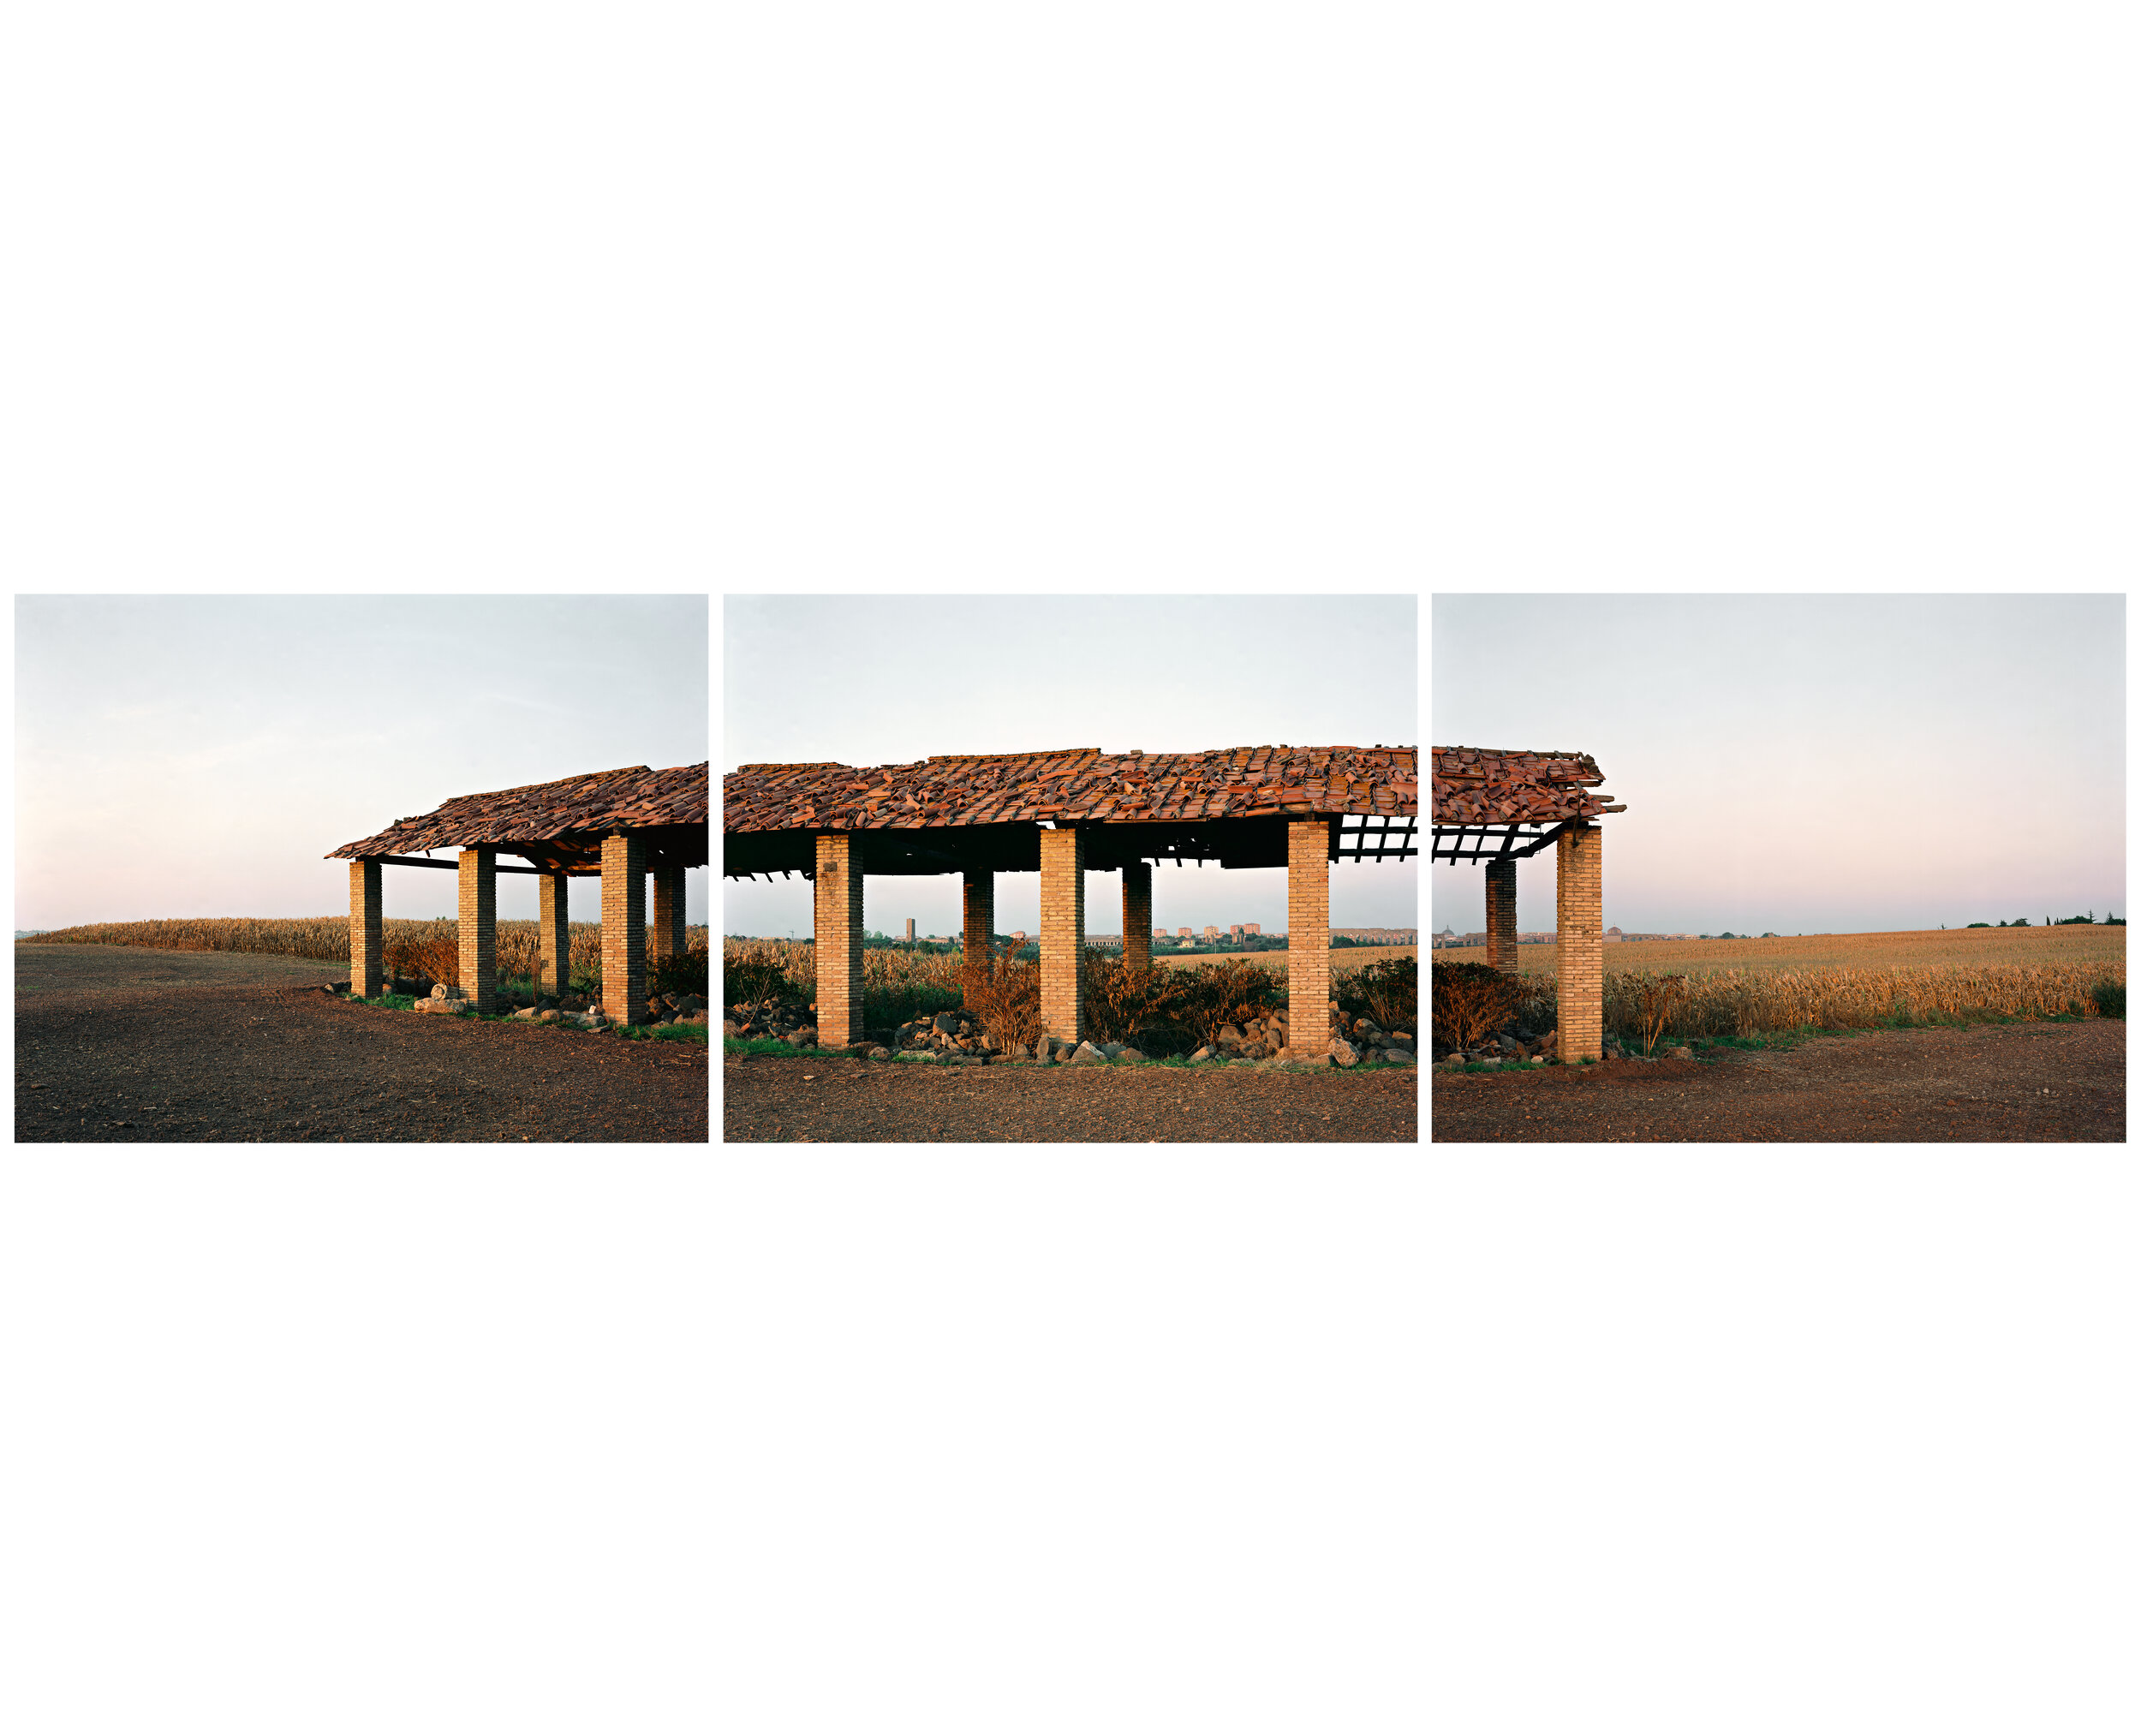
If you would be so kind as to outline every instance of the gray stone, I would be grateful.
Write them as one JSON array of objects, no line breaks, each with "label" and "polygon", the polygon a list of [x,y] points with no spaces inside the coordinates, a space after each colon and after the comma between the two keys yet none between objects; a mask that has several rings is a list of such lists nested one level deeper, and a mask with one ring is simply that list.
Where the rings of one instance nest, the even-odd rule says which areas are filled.
[{"label": "gray stone", "polygon": [[931,1028],[939,1032],[952,1033],[957,1032],[960,1022],[957,1015],[946,1012],[935,1015],[930,1022]]},{"label": "gray stone", "polygon": [[1245,1033],[1231,1023],[1222,1026],[1217,1035],[1218,1040],[1222,1041],[1229,1040],[1237,1042],[1246,1041]]},{"label": "gray stone", "polygon": [[1387,1047],[1381,1051],[1381,1058],[1386,1064],[1404,1066],[1415,1065],[1415,1057],[1408,1050],[1394,1047]]},{"label": "gray stone", "polygon": [[1143,1061],[1148,1058],[1136,1049],[1126,1047],[1121,1049],[1114,1059],[1124,1061]]},{"label": "gray stone", "polygon": [[532,1020],[540,1017],[540,1009],[534,1007],[525,1007],[517,1010],[511,1014],[512,1018]]},{"label": "gray stone", "polygon": [[1070,1058],[1071,1064],[1079,1065],[1107,1065],[1108,1058],[1102,1051],[1095,1047],[1089,1042],[1082,1042]]},{"label": "gray stone", "polygon": [[1126,1046],[1118,1042],[1106,1042],[1098,1046],[1110,1060],[1118,1059],[1123,1053]]},{"label": "gray stone", "polygon": [[555,1009],[542,1009],[538,1011],[536,1017],[540,1022],[556,1023],[562,1019],[563,1015]]},{"label": "gray stone", "polygon": [[897,1057],[898,1061],[936,1065],[937,1058],[933,1052],[923,1050],[902,1051]]},{"label": "gray stone", "polygon": [[1329,1047],[1329,1054],[1341,1066],[1349,1067],[1357,1065],[1361,1058],[1360,1052],[1350,1041],[1334,1038]]},{"label": "gray stone", "polygon": [[1694,1060],[1696,1057],[1693,1048],[1690,1046],[1682,1045],[1667,1051],[1667,1059],[1679,1060]]},{"label": "gray stone", "polygon": [[1191,1062],[1198,1062],[1214,1058],[1216,1052],[1208,1046],[1198,1049],[1189,1058]]},{"label": "gray stone", "polygon": [[891,1058],[891,1051],[881,1046],[871,1047],[867,1059],[875,1061],[885,1061]]}]

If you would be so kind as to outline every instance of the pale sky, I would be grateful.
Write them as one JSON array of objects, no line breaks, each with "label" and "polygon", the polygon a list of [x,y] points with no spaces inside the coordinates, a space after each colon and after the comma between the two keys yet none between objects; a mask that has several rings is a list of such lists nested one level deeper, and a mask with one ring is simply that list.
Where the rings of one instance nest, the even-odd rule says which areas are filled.
[{"label": "pale sky", "polygon": [[[1627,812],[1604,817],[1603,922],[1628,930],[1842,934],[2127,912],[2125,881],[2125,610],[2122,594],[1916,594],[1435,595],[1431,634],[1433,745],[1589,752]],[[1433,866],[1431,929],[1485,928],[1483,868],[1468,863]],[[1554,870],[1551,847],[1518,867],[1518,930],[1554,928]]]},{"label": "pale sky", "polygon": [[[325,852],[459,796],[638,764],[659,768],[708,760],[708,603],[705,596],[66,596],[16,598],[16,928],[162,917],[348,916],[348,864]],[[457,877],[434,870],[388,868],[382,873],[385,916],[424,918],[456,915]],[[534,917],[540,881],[504,874],[497,880],[499,917]],[[710,868],[687,871],[687,921],[706,923]],[[570,880],[571,918],[599,920],[599,882]]]},{"label": "pale sky", "polygon": [[[1071,748],[1161,753],[1268,744],[1417,745],[1417,600],[1411,595],[927,596],[730,596],[724,599],[725,742],[717,772],[747,763],[832,761],[862,767],[914,761],[933,755],[1023,752]],[[1154,868],[1153,921],[1156,928],[1258,922],[1267,934],[1287,927],[1285,870],[1165,864]],[[1417,862],[1331,864],[1333,927],[1419,927]],[[866,879],[865,927],[898,935],[911,916],[918,934],[957,934],[963,922],[959,875]],[[724,881],[723,933],[808,938],[813,933],[812,883],[796,879]],[[996,884],[996,928],[1039,932],[1038,874],[999,874]],[[1121,931],[1121,874],[1086,876],[1087,933]]]}]

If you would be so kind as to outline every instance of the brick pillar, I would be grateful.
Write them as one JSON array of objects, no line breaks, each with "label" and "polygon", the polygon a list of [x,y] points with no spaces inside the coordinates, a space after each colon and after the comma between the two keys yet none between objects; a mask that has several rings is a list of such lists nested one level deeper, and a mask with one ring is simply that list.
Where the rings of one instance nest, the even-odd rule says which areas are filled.
[{"label": "brick pillar", "polygon": [[562,998],[570,989],[569,878],[565,874],[545,874],[540,879],[539,952],[541,993],[554,998]]},{"label": "brick pillar", "polygon": [[1150,967],[1152,936],[1151,908],[1152,864],[1141,861],[1127,864],[1123,870],[1123,927],[1125,966],[1133,975],[1148,973]]},{"label": "brick pillar", "polygon": [[657,960],[681,957],[685,949],[685,869],[680,865],[671,864],[652,870],[653,892],[652,957]]},{"label": "brick pillar", "polygon": [[863,1040],[864,981],[863,969],[863,877],[856,841],[850,832],[820,833],[816,839],[814,926],[816,981],[816,1025],[820,1047],[841,1048]]},{"label": "brick pillar", "polygon": [[963,986],[968,1005],[976,1005],[981,991],[988,984],[992,970],[994,904],[993,871],[963,870],[963,959],[962,969]]},{"label": "brick pillar", "polygon": [[1485,962],[1493,969],[1514,974],[1518,968],[1516,913],[1516,858],[1507,857],[1491,860],[1486,864],[1487,944]]},{"label": "brick pillar", "polygon": [[1328,1055],[1331,1032],[1330,988],[1329,860],[1331,822],[1321,819],[1288,821],[1288,1059],[1318,1061]]},{"label": "brick pillar", "polygon": [[635,1025],[644,1023],[647,1013],[646,977],[646,874],[644,835],[631,832],[613,832],[603,838],[601,861],[602,1011],[617,1023]]},{"label": "brick pillar", "polygon": [[351,997],[373,998],[382,992],[384,984],[382,864],[377,861],[357,861],[349,863]]},{"label": "brick pillar", "polygon": [[1045,1033],[1060,1041],[1075,1044],[1083,1040],[1081,964],[1083,948],[1083,837],[1075,827],[1061,826],[1040,832],[1041,1020]]},{"label": "brick pillar", "polygon": [[496,981],[496,850],[488,846],[459,851],[458,935],[461,986],[476,1011],[494,1013],[498,1006]]},{"label": "brick pillar", "polygon": [[1571,1064],[1602,1054],[1601,832],[1593,826],[1562,832],[1557,841],[1557,1050],[1562,1063]]}]

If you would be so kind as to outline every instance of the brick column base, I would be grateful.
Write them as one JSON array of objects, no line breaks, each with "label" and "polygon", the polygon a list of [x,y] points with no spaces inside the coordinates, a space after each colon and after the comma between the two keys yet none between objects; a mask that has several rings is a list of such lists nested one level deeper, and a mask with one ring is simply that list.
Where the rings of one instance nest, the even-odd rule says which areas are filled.
[{"label": "brick column base", "polygon": [[349,863],[351,981],[349,993],[352,997],[373,998],[384,991],[382,864],[376,861],[355,861]]},{"label": "brick column base", "polygon": [[1152,865],[1142,861],[1126,865],[1123,871],[1123,927],[1124,958],[1127,969],[1136,975],[1148,973],[1151,967],[1152,922]]},{"label": "brick column base", "polygon": [[994,875],[992,870],[963,870],[963,957],[962,968],[963,990],[969,1007],[975,1005],[993,975],[994,901]]},{"label": "brick column base", "polygon": [[1498,970],[1514,974],[1518,969],[1516,910],[1516,860],[1512,857],[1488,862],[1486,865],[1487,964]]},{"label": "brick column base", "polygon": [[603,963],[602,1005],[605,1015],[617,1023],[637,1025],[645,1022],[647,1011],[646,980],[646,872],[643,836],[635,832],[614,832],[603,838],[602,846],[600,933]]},{"label": "brick column base", "polygon": [[844,1047],[863,1040],[863,875],[856,842],[850,832],[827,832],[816,838],[814,904],[814,946],[816,981],[816,1026],[820,1047]]},{"label": "brick column base", "polygon": [[1602,834],[1595,826],[1562,832],[1557,841],[1557,1052],[1565,1065],[1599,1059],[1602,1053]]},{"label": "brick column base", "polygon": [[1319,1060],[1328,1054],[1330,1037],[1329,867],[1332,821],[1317,820],[1288,821],[1288,1059]]},{"label": "brick column base", "polygon": [[458,946],[462,987],[477,1012],[495,1013],[498,1004],[496,978],[496,850],[491,847],[481,847],[459,851]]},{"label": "brick column base", "polygon": [[1060,1041],[1075,1044],[1083,1040],[1081,966],[1083,949],[1083,837],[1075,827],[1061,826],[1040,832],[1041,1019],[1046,1034]]}]

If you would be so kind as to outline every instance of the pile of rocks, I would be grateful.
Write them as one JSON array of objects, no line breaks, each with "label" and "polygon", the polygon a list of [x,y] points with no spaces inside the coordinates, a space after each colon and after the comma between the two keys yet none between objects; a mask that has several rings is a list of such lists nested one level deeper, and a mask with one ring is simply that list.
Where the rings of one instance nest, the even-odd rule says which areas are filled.
[{"label": "pile of rocks", "polygon": [[814,1022],[815,1006],[796,1002],[738,1003],[725,1012],[723,1025],[724,1035],[747,1038],[769,1038],[785,1041],[798,1048],[815,1046],[817,1033]]},{"label": "pile of rocks", "polygon": [[[862,1041],[839,1052],[859,1058],[883,1061],[986,1065],[993,1061],[1034,1061],[1042,1065],[1100,1065],[1148,1059],[1136,1047],[1119,1042],[1067,1043],[1044,1035],[1032,1045],[1005,1042],[988,1034],[974,1017],[955,1011],[919,1017],[889,1030],[868,1030]],[[1415,1065],[1414,1036],[1409,1030],[1384,1031],[1366,1017],[1347,1023],[1333,1002],[1331,1035],[1322,1055],[1298,1056],[1288,1047],[1288,1016],[1283,1009],[1223,1027],[1190,1059],[1351,1066],[1367,1061]],[[803,1049],[817,1042],[814,1008],[794,1003],[739,1003],[725,1011],[724,1035],[772,1038]]]},{"label": "pile of rocks", "polygon": [[[1516,1026],[1482,1040],[1468,1051],[1437,1041],[1433,1047],[1435,1062],[1458,1067],[1467,1065],[1542,1065],[1554,1058],[1558,1046],[1558,1031],[1550,1029],[1540,1035]],[[1694,1049],[1684,1044],[1648,1057],[1629,1049],[1610,1032],[1601,1041],[1603,1059],[1650,1064],[1661,1059],[1695,1059]]]}]

